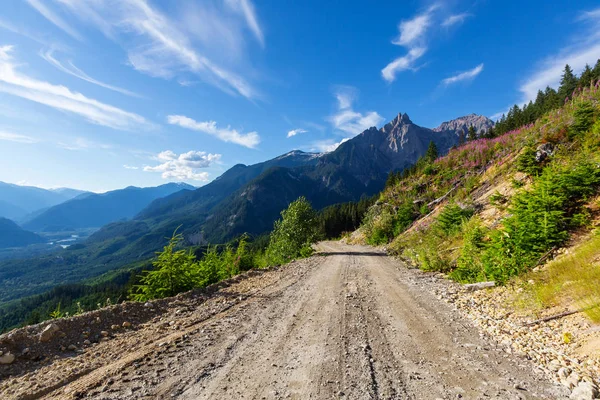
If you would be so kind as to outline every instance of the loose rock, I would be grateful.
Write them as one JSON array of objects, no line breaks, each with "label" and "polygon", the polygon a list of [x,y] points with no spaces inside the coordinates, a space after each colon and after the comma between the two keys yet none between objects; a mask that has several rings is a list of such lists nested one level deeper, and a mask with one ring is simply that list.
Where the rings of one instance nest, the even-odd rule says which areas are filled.
[{"label": "loose rock", "polygon": [[43,329],[43,330],[40,334],[39,338],[40,342],[47,342],[53,337],[55,333],[59,331],[59,328],[55,323],[51,323]]},{"label": "loose rock", "polygon": [[10,353],[7,353],[0,356],[0,364],[4,364],[4,365],[8,364],[12,364],[15,360],[15,356],[14,355]]}]

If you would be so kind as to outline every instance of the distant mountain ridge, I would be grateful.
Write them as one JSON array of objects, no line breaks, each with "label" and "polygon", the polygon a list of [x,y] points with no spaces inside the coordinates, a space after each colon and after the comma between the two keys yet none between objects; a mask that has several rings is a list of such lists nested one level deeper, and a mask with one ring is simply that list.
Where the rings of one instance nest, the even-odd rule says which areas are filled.
[{"label": "distant mountain ridge", "polygon": [[19,220],[23,218],[27,215],[42,209],[56,205],[88,192],[79,190],[66,188],[54,189],[45,189],[29,186],[23,186],[0,182],[0,217],[4,217],[13,220]]},{"label": "distant mountain ridge", "polygon": [[15,222],[5,218],[0,218],[0,249],[15,247],[20,247],[38,243],[42,243],[46,240],[32,232],[21,229]]},{"label": "distant mountain ridge", "polygon": [[463,133],[466,139],[469,127],[473,126],[473,127],[479,135],[482,131],[486,131],[494,125],[494,122],[487,117],[475,114],[471,114],[449,121],[444,122],[432,130],[436,132],[451,132],[458,136]]},{"label": "distant mountain ridge", "polygon": [[60,231],[87,228],[100,227],[119,220],[131,218],[154,200],[184,190],[189,191],[195,187],[182,183],[169,183],[158,187],[140,188],[132,186],[122,189],[99,194],[87,193],[80,195],[68,201],[49,208],[31,219],[23,223],[24,228],[34,231]]}]

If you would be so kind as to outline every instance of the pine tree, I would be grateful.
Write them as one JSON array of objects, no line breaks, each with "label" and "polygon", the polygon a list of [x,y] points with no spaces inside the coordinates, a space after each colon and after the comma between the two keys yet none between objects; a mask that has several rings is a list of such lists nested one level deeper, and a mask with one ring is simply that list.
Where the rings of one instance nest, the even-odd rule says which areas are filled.
[{"label": "pine tree", "polygon": [[585,67],[585,68],[581,75],[579,79],[578,86],[580,88],[582,88],[589,87],[594,79],[593,72],[591,68],[587,63]]},{"label": "pine tree", "polygon": [[575,89],[577,88],[578,80],[570,66],[567,64],[565,68],[561,79],[559,91],[559,98],[563,104],[566,99],[571,97]]},{"label": "pine tree", "polygon": [[425,155],[426,160],[430,162],[434,161],[438,158],[439,154],[438,149],[434,142],[430,140],[429,146]]},{"label": "pine tree", "polygon": [[477,133],[474,127],[472,126],[471,125],[468,129],[468,133],[467,140],[469,141],[473,141],[477,139]]},{"label": "pine tree", "polygon": [[596,83],[599,79],[600,81],[600,59],[598,59],[598,60],[594,67],[592,71],[593,78]]}]

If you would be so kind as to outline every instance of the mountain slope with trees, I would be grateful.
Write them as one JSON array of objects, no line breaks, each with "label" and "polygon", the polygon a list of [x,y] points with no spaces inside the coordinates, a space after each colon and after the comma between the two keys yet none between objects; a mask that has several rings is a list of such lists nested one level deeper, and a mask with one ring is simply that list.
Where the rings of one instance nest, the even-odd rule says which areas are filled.
[{"label": "mountain slope with trees", "polygon": [[[494,127],[496,137],[475,139],[438,158],[424,157],[411,169],[389,181],[386,189],[367,213],[361,229],[367,242],[373,244],[388,244],[391,251],[429,271],[440,271],[461,282],[493,281],[503,284],[523,275],[536,282],[537,300],[548,305],[565,298],[583,308],[594,320],[600,320],[600,294],[597,283],[600,278],[600,267],[597,262],[600,250],[591,250],[596,242],[600,221],[600,75],[590,82],[584,74],[579,78],[573,77],[571,69],[567,65],[559,90],[548,90],[549,96],[565,103],[560,107],[554,104],[533,123],[528,123],[503,134],[506,127],[519,126],[527,112],[543,110],[544,101],[529,104],[522,109],[516,107]],[[558,248],[574,246],[574,258],[565,271],[565,261],[550,263],[547,271],[532,278],[528,273],[559,253]]]},{"label": "mountain slope with trees", "polygon": [[42,243],[46,241],[41,237],[32,232],[27,231],[21,228],[15,223],[8,219],[0,217],[0,249],[26,246],[32,244]]}]

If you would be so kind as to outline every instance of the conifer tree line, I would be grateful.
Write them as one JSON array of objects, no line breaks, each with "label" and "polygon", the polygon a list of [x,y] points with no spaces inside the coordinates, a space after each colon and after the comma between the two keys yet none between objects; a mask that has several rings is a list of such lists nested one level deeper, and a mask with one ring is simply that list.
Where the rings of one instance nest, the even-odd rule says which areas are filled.
[{"label": "conifer tree line", "polygon": [[600,79],[600,58],[593,68],[587,64],[579,77],[575,75],[571,67],[567,64],[564,69],[558,90],[556,90],[548,86],[543,90],[538,91],[535,101],[531,101],[521,107],[515,104],[510,110],[499,119],[493,127],[486,131],[476,132],[473,126],[469,128],[466,139],[463,134],[459,144],[479,138],[492,138],[496,137],[525,125],[532,123],[547,112],[558,108],[571,98],[574,92],[583,88],[597,83]]}]

